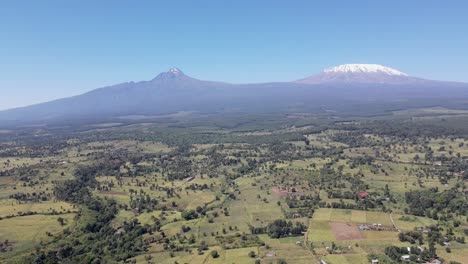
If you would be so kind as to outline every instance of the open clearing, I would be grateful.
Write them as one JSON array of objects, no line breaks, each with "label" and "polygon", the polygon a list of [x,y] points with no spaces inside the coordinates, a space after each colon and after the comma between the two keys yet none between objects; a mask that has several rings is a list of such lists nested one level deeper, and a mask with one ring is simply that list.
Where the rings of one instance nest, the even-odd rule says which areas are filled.
[{"label": "open clearing", "polygon": [[347,223],[334,222],[330,223],[331,227],[331,229],[335,236],[336,240],[340,241],[341,240],[356,240],[365,239],[365,235],[361,232],[357,225]]}]

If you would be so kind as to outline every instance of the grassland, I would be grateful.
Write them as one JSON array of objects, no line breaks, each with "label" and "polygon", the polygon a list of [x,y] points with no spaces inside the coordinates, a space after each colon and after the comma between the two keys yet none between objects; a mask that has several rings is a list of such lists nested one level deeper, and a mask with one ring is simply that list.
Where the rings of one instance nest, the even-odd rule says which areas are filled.
[{"label": "grassland", "polygon": [[[466,212],[441,210],[434,216],[430,209],[417,216],[406,197],[408,193],[429,191],[436,187],[435,195],[447,192],[465,193],[465,197],[456,197],[462,202],[467,200],[463,168],[467,167],[468,148],[463,135],[442,133],[430,136],[390,133],[379,125],[363,124],[359,121],[331,123],[325,120],[313,125],[302,120],[304,126],[284,125],[264,128],[227,126],[223,128],[201,122],[191,127],[178,123],[179,127],[162,124],[126,124],[110,122],[86,127],[80,131],[47,144],[34,141],[21,144],[13,140],[2,142],[0,153],[0,241],[9,241],[4,252],[0,252],[0,263],[21,260],[22,256],[34,254],[37,246],[46,252],[63,241],[63,232],[85,232],[79,243],[85,243],[90,220],[94,216],[84,204],[57,198],[56,187],[71,181],[79,181],[78,169],[87,168],[85,176],[94,175],[86,188],[92,198],[98,201],[116,200],[116,211],[105,230],[116,241],[122,241],[128,225],[143,227],[144,233],[132,242],[144,241],[144,251],[133,252],[124,259],[141,263],[256,263],[277,263],[280,259],[290,263],[317,263],[321,260],[331,263],[368,263],[370,255],[385,257],[385,249],[390,246],[406,247],[416,245],[399,239],[399,233],[437,226],[443,236],[450,237],[450,245],[436,244],[437,255],[447,261],[468,262],[467,245],[455,239],[466,236]],[[271,224],[280,219],[304,224],[307,228],[300,234],[289,233],[279,238],[273,237],[269,231]],[[467,113],[437,109],[393,113],[400,118],[413,114],[419,118],[442,114],[459,116]],[[428,247],[429,235],[424,233],[422,247]],[[209,253],[214,250],[218,252],[216,259]],[[359,230],[363,226],[369,226],[371,230]]]}]

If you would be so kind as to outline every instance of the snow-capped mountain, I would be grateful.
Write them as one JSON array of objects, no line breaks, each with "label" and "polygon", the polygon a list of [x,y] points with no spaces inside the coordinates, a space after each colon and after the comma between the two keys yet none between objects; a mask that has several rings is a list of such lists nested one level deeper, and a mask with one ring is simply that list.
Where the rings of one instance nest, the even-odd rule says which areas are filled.
[{"label": "snow-capped mountain", "polygon": [[377,64],[344,64],[334,67],[328,68],[317,74],[297,81],[297,82],[310,84],[331,83],[341,83],[345,82],[358,83],[393,83],[414,82],[422,79],[411,77],[407,74],[392,68]]},{"label": "snow-capped mountain", "polygon": [[389,75],[408,76],[407,74],[389,67],[386,67],[382,65],[376,64],[345,64],[341,65],[325,69],[324,72],[329,73],[340,73],[338,72],[345,73],[343,72],[350,73],[383,73]]},{"label": "snow-capped mountain", "polygon": [[379,109],[401,109],[407,107],[415,107],[439,105],[468,109],[468,84],[426,80],[409,76],[401,71],[375,64],[346,64],[326,69],[316,75],[294,82],[279,82],[244,84],[233,84],[201,80],[186,75],[179,68],[172,68],[147,81],[127,82],[96,89],[80,95],[20,108],[0,111],[0,127],[20,124],[25,125],[33,124],[69,122],[73,120],[96,120],[104,118],[116,118],[127,115],[153,115],[189,111],[209,113],[219,113],[237,111],[244,113],[259,112],[302,111],[340,108],[345,114],[350,109],[361,108],[365,105],[374,104]]}]

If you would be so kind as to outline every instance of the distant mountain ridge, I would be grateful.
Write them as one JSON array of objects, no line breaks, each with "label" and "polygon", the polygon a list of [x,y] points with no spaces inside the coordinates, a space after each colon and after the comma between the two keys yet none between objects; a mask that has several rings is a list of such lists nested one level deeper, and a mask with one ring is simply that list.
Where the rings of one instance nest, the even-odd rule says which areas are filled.
[{"label": "distant mountain ridge", "polygon": [[364,104],[375,103],[383,105],[401,105],[401,102],[407,102],[408,106],[417,102],[418,105],[434,105],[456,101],[462,108],[468,101],[468,84],[426,80],[410,76],[397,70],[376,64],[345,64],[326,69],[318,74],[297,81],[248,84],[234,84],[200,80],[190,77],[177,68],[172,68],[148,81],[128,82],[101,88],[80,95],[25,107],[0,111],[0,124],[51,122],[55,120],[63,120],[72,121],[76,119],[97,118],[103,117],[109,118],[127,115],[143,115],[164,114],[182,111],[214,112],[235,110],[243,112],[258,111],[308,111],[312,109],[355,107]]}]

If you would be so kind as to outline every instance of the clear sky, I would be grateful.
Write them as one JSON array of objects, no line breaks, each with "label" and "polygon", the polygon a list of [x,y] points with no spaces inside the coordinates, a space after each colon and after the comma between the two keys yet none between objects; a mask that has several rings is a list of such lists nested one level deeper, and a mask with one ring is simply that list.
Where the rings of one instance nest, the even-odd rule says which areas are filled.
[{"label": "clear sky", "polygon": [[72,0],[42,1],[2,0],[0,6],[0,110],[83,93],[95,88],[127,81],[147,80],[171,67],[179,67],[188,75],[201,79],[226,81],[235,83],[295,80],[315,73],[327,67],[347,63],[377,63],[392,67],[414,76],[443,80],[468,81],[468,1],[397,0],[387,1],[318,1],[242,0],[228,1],[183,0],[171,1],[101,1]]}]

